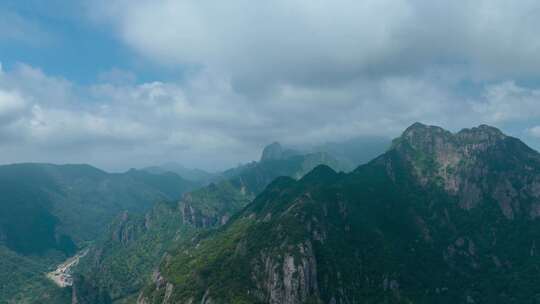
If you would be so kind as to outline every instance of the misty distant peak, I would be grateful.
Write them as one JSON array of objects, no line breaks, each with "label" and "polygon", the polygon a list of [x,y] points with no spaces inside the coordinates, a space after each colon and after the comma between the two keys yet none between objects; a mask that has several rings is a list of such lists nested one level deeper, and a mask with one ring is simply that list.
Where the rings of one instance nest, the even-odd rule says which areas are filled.
[{"label": "misty distant peak", "polygon": [[273,143],[266,146],[263,150],[261,158],[261,161],[274,160],[282,159],[283,157],[283,149],[280,143],[278,142],[273,142]]}]

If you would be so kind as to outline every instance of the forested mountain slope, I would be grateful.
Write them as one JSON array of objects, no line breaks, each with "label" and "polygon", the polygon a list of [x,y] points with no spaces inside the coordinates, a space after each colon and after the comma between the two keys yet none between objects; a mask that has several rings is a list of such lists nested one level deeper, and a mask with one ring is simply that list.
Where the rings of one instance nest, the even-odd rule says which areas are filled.
[{"label": "forested mountain slope", "polygon": [[189,241],[163,261],[154,281],[145,288],[138,298],[138,303],[423,303],[534,303],[540,301],[540,257],[536,244],[540,236],[540,155],[520,141],[488,126],[466,129],[454,134],[437,127],[415,124],[394,141],[390,151],[349,174],[338,173],[325,166],[320,166],[301,179],[279,178],[269,185],[255,200],[220,229]]},{"label": "forested mountain slope", "polygon": [[123,173],[108,173],[87,165],[58,165],[29,163],[0,166],[0,262],[0,302],[17,294],[34,294],[27,289],[26,282],[41,281],[45,271],[55,264],[73,254],[87,242],[95,239],[105,232],[111,220],[124,210],[142,213],[149,209],[156,201],[177,199],[186,191],[196,188],[196,184],[185,180],[174,174],[154,174],[133,170]]},{"label": "forested mountain slope", "polygon": [[[274,179],[281,176],[301,177],[319,164],[327,164],[339,170],[339,164],[335,159],[324,153],[299,154],[283,152],[279,144],[271,144],[263,151],[261,160],[225,172],[222,177],[207,186],[184,194],[181,199],[172,203],[162,203],[144,216],[126,214],[114,223],[107,234],[93,248],[78,268],[79,278],[75,285],[75,289],[84,290],[90,295],[85,299],[79,299],[80,303],[106,302],[110,300],[120,303],[135,299],[141,287],[148,282],[153,271],[167,252],[179,246],[194,235],[224,224],[238,211],[243,208]],[[273,148],[272,157],[267,156]]]}]

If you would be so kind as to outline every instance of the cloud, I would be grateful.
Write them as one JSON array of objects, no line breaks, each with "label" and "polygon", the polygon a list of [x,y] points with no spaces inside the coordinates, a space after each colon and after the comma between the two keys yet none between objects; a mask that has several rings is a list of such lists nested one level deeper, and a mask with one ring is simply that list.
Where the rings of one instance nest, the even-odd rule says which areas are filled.
[{"label": "cloud", "polygon": [[[225,163],[229,164],[251,159],[253,150],[247,149],[234,135],[234,129],[253,128],[258,120],[249,118],[249,114],[242,114],[241,100],[229,104],[228,95],[231,89],[217,82],[200,77],[183,86],[173,83],[156,82],[137,84],[102,83],[84,86],[75,84],[65,79],[46,75],[40,70],[21,63],[12,70],[1,72],[0,77],[0,122],[2,139],[0,148],[3,152],[4,162],[19,161],[88,162],[109,168],[118,169],[167,161],[172,159],[203,164],[208,168],[223,168]],[[232,151],[230,154],[218,156],[222,150]]]},{"label": "cloud", "polygon": [[474,110],[486,120],[493,123],[513,121],[521,121],[531,119],[540,119],[540,89],[532,89],[516,85],[514,82],[504,82],[498,84],[486,86],[482,101],[473,103]]},{"label": "cloud", "polygon": [[[453,77],[451,71],[440,69],[417,75],[388,76],[375,79],[356,79],[340,86],[325,86],[315,87],[284,84],[275,87],[273,93],[254,102],[250,97],[236,91],[227,76],[206,70],[196,74],[183,82],[105,83],[78,85],[60,77],[54,77],[28,65],[20,64],[16,68],[0,73],[0,120],[2,141],[0,147],[6,161],[88,162],[103,167],[115,170],[173,160],[210,169],[223,169],[241,162],[258,158],[262,146],[275,140],[291,145],[306,145],[343,140],[359,136],[396,136],[413,121],[421,121],[454,129],[487,123],[503,126],[507,123],[540,121],[540,113],[536,106],[540,90],[523,87],[511,82],[492,83],[478,87],[479,93],[464,99],[454,90],[460,77]],[[529,131],[527,135],[534,135],[536,131]]]},{"label": "cloud", "polygon": [[114,67],[105,67],[95,83],[79,84],[60,76],[48,74],[37,67],[21,63],[0,73],[0,149],[5,161],[89,162],[107,168],[122,169],[174,160],[211,169],[228,167],[258,157],[262,146],[275,140],[292,145],[307,145],[365,135],[396,136],[414,121],[440,125],[454,130],[484,123],[493,124],[533,138],[540,123],[538,72],[540,68],[540,36],[536,35],[540,20],[536,18],[540,5],[533,1],[510,3],[500,0],[438,3],[422,0],[337,1],[277,0],[270,2],[235,0],[225,2],[157,0],[86,2],[89,17],[140,55],[139,59],[157,69],[185,71],[180,79],[140,81],[153,78]]},{"label": "cloud", "polygon": [[[0,134],[5,139],[0,146],[6,161],[38,160],[60,162],[89,162],[106,168],[119,169],[173,160],[213,169],[231,166],[239,162],[257,158],[261,147],[275,139],[291,145],[306,145],[351,138],[364,135],[396,136],[408,125],[415,121],[437,124],[454,129],[477,124],[481,121],[500,122],[540,117],[534,106],[538,91],[517,86],[513,83],[501,83],[484,87],[477,100],[462,100],[450,89],[454,83],[453,77],[437,77],[438,73],[449,75],[446,71],[431,72],[418,76],[394,76],[373,80],[356,80],[339,87],[301,87],[293,85],[279,85],[271,96],[254,102],[247,96],[236,91],[226,76],[204,71],[184,82],[104,83],[78,85],[62,78],[50,76],[35,68],[22,64],[12,70],[4,71],[0,76],[0,122],[4,125]],[[524,111],[507,116],[499,116],[512,107],[512,102],[517,102]]]},{"label": "cloud", "polygon": [[17,92],[9,91],[0,91],[0,122],[6,119],[10,119],[17,115],[17,111],[18,112],[22,111],[25,107],[25,101]]},{"label": "cloud", "polygon": [[536,138],[540,138],[540,126],[535,126],[533,127],[528,129],[528,132],[530,136],[532,136]]},{"label": "cloud", "polygon": [[259,2],[236,0],[219,3],[211,1],[134,1],[117,0],[100,2],[92,7],[93,15],[112,26],[122,40],[145,56],[163,64],[198,65],[217,70],[230,76],[235,89],[245,94],[265,92],[277,85],[318,86],[339,85],[361,77],[372,77],[416,73],[421,73],[435,64],[456,65],[465,64],[471,78],[496,80],[535,76],[540,66],[540,38],[535,31],[540,25],[540,20],[536,18],[540,5],[537,1],[521,1],[515,4],[500,0],[435,3],[419,0],[336,1],[282,0]]}]

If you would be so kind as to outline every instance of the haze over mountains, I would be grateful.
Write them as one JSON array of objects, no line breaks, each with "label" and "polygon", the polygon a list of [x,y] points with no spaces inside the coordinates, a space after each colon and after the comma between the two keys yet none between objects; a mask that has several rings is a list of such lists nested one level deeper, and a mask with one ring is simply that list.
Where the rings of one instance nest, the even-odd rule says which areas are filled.
[{"label": "haze over mountains", "polygon": [[[299,178],[319,164],[327,164],[338,170],[344,169],[335,158],[324,152],[306,153],[282,151],[280,144],[275,143],[265,148],[259,162],[253,162],[219,173],[209,173],[196,169],[188,169],[173,163],[143,169],[111,174],[87,165],[20,164],[0,166],[0,176],[3,195],[0,217],[0,249],[2,270],[0,300],[11,299],[18,302],[48,301],[52,303],[66,301],[72,298],[71,291],[59,290],[46,280],[43,274],[82,248],[103,246],[100,254],[103,264],[113,263],[111,270],[100,270],[101,275],[109,274],[116,280],[114,284],[126,285],[128,291],[145,283],[151,268],[155,267],[180,227],[186,226],[186,238],[192,225],[195,231],[201,228],[209,228],[224,222],[247,204],[275,178],[282,175]],[[133,245],[133,252],[107,246],[118,242],[125,244],[138,239],[138,228],[133,228],[135,233],[124,227],[138,227],[139,223],[145,222],[143,214],[149,210],[148,218],[157,217],[159,222],[147,234],[145,225],[143,240]],[[128,270],[120,268],[105,257],[109,255],[127,263]],[[174,203],[181,198],[182,209]],[[182,210],[182,218],[174,210]],[[130,294],[121,290],[120,295]],[[157,235],[161,238],[148,240]],[[94,256],[92,251],[87,260]],[[80,268],[85,268],[84,260]]]},{"label": "haze over mountains", "polygon": [[[29,295],[34,292],[27,290],[37,281],[43,281],[45,271],[70,256],[106,231],[108,225],[115,216],[122,211],[143,212],[151,208],[156,201],[171,200],[179,198],[183,192],[195,188],[197,184],[170,173],[154,175],[141,171],[133,170],[120,174],[111,174],[87,165],[67,165],[33,164],[30,163],[0,166],[0,185],[2,192],[0,205],[0,301],[5,301],[12,296],[20,293]],[[36,293],[42,292],[39,283]]]},{"label": "haze over mountains", "polygon": [[175,173],[185,179],[193,181],[200,182],[207,181],[215,175],[212,173],[208,172],[201,169],[197,169],[187,168],[177,163],[173,162],[169,162],[157,166],[153,166],[142,168],[141,170],[156,174],[164,173],[169,172]]},{"label": "haze over mountains", "polygon": [[[170,172],[132,170],[122,174],[110,174],[85,165],[60,166],[40,164],[22,164],[0,168],[5,193],[13,193],[2,202],[0,251],[3,270],[1,299],[18,303],[273,303],[524,303],[539,296],[539,261],[535,243],[540,235],[540,154],[519,140],[485,125],[452,133],[441,128],[415,123],[370,161],[351,170],[328,152],[303,153],[272,143],[262,151],[260,160],[217,174],[197,183]],[[75,281],[73,286],[59,289],[42,274],[82,247],[90,250],[70,272]],[[15,220],[17,214],[32,221]]]},{"label": "haze over mountains", "polygon": [[[378,155],[389,147],[391,140],[385,137],[363,136],[339,142],[331,142],[319,145],[305,146],[301,146],[293,148],[284,147],[278,142],[274,142],[264,147],[260,160],[263,161],[267,159],[283,159],[295,155],[324,152],[340,162],[341,169],[348,171],[355,169],[358,165],[366,163]],[[196,181],[200,182],[212,180],[220,176],[220,172],[211,173],[200,169],[187,168],[179,163],[169,162],[160,165],[147,167],[140,169],[152,173],[156,173],[173,172],[188,180]],[[225,176],[226,172],[231,170],[225,170]]]},{"label": "haze over mountains", "polygon": [[304,0],[245,1],[155,0],[0,0],[0,304],[455,304],[540,304],[540,96],[540,1]]},{"label": "haze over mountains", "polygon": [[395,140],[390,150],[350,173],[338,173],[326,166],[319,166],[299,180],[283,177],[276,179],[256,199],[221,228],[188,241],[163,259],[158,272],[153,275],[154,280],[140,294],[137,303],[517,303],[536,302],[540,293],[539,258],[536,248],[540,227],[538,207],[540,203],[540,155],[515,138],[509,137],[494,128],[484,125],[453,134],[438,127],[414,124]]},{"label": "haze over mountains", "polygon": [[236,213],[247,205],[271,182],[279,176],[289,176],[299,178],[318,165],[325,164],[339,168],[337,161],[324,153],[301,154],[297,153],[283,153],[281,146],[275,143],[264,148],[259,162],[255,162],[226,171],[215,181],[204,187],[187,193],[178,201],[156,205],[154,209],[144,216],[124,216],[116,221],[104,238],[98,242],[81,265],[81,277],[76,279],[75,291],[89,293],[89,298],[83,299],[90,303],[104,299],[135,301],[141,288],[145,285],[164,254],[195,235],[227,223]]}]

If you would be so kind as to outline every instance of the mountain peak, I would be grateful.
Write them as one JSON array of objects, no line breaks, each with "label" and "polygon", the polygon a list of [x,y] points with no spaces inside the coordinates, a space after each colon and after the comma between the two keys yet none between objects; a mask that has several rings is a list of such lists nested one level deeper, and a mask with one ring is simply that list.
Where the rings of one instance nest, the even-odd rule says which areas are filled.
[{"label": "mountain peak", "polygon": [[410,126],[403,132],[402,137],[406,137],[410,138],[416,136],[424,136],[447,135],[451,134],[450,132],[438,126],[426,125],[419,122],[416,122]]},{"label": "mountain peak", "polygon": [[283,149],[280,143],[278,142],[273,142],[273,143],[266,146],[263,150],[261,158],[261,161],[272,160],[277,160],[282,158],[283,156]]},{"label": "mountain peak", "polygon": [[482,124],[482,125],[468,129],[463,129],[456,134],[456,137],[471,142],[471,141],[476,142],[491,142],[501,140],[507,137],[503,132],[496,128],[488,125]]},{"label": "mountain peak", "polygon": [[326,165],[321,164],[316,167],[302,178],[301,181],[308,183],[316,181],[321,182],[328,182],[335,179],[338,175],[333,169]]},{"label": "mountain peak", "polygon": [[[432,181],[440,184],[451,193],[458,193],[464,189],[473,189],[463,185],[468,182],[462,178],[466,176],[473,176],[482,170],[486,170],[494,163],[514,162],[508,167],[515,166],[520,167],[531,159],[538,159],[538,154],[517,139],[505,135],[499,129],[486,125],[465,129],[455,133],[450,132],[442,128],[434,126],[428,126],[417,123],[406,129],[402,136],[394,140],[391,150],[412,166],[414,173],[422,185]],[[464,203],[467,207],[470,203]],[[511,160],[507,157],[511,155]]]},{"label": "mountain peak", "polygon": [[454,135],[450,132],[438,126],[431,126],[416,122],[405,130],[400,137],[394,140],[392,147],[399,150],[404,144],[418,150],[427,151],[432,151],[445,143],[453,140]]},{"label": "mountain peak", "polygon": [[429,126],[420,122],[415,122],[407,128],[405,132],[408,130],[420,130],[424,129],[429,128]]},{"label": "mountain peak", "polygon": [[401,142],[406,142],[414,148],[418,148],[426,151],[426,148],[431,147],[427,151],[437,147],[442,148],[450,144],[455,145],[482,144],[493,144],[508,137],[503,132],[496,128],[488,125],[483,124],[477,127],[463,129],[457,133],[453,133],[438,126],[431,126],[416,122],[405,130],[401,136],[394,142],[394,146],[398,145]]}]

